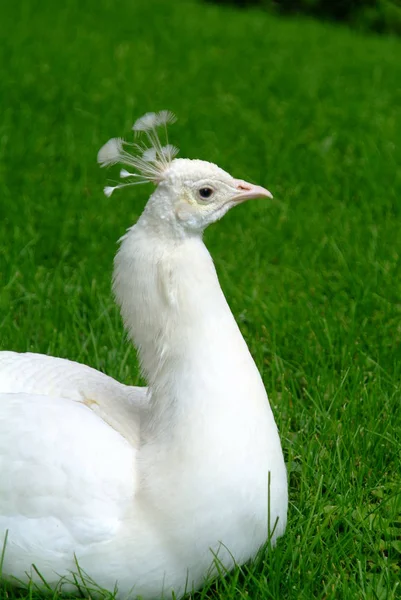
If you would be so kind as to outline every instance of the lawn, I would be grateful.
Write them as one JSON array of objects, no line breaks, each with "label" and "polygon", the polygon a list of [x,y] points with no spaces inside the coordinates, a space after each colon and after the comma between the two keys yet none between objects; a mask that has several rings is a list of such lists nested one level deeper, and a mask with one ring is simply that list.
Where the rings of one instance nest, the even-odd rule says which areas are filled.
[{"label": "lawn", "polygon": [[[134,350],[127,344],[109,286],[117,239],[139,217],[152,186],[117,192],[109,200],[101,192],[109,174],[96,166],[97,149],[111,136],[129,135],[132,122],[147,110],[172,109],[180,119],[170,132],[170,140],[181,149],[180,156],[214,161],[235,176],[266,186],[274,193],[274,202],[257,201],[238,207],[207,232],[206,242],[214,258],[223,288],[264,379],[281,434],[289,474],[290,504],[288,530],[272,553],[263,552],[259,560],[210,586],[198,598],[221,600],[248,598],[253,600],[346,599],[383,600],[401,598],[401,404],[401,40],[361,35],[344,28],[300,19],[281,20],[263,12],[197,2],[70,0],[60,3],[21,0],[2,7],[0,54],[0,348],[48,353],[87,363],[129,384],[140,381]],[[0,598],[13,598],[15,593],[3,585]]]}]

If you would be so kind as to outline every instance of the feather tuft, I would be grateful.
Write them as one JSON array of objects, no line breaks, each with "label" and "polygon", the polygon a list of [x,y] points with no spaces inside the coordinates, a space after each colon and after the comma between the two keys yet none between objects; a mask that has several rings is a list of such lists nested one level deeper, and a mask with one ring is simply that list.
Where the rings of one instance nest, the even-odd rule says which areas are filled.
[{"label": "feather tuft", "polygon": [[125,169],[121,169],[120,172],[120,177],[121,179],[131,177],[136,177],[139,175],[132,173],[129,172]]},{"label": "feather tuft", "polygon": [[108,197],[110,197],[116,188],[118,186],[111,187],[113,186],[107,186],[105,187],[104,188],[104,194]]},{"label": "feather tuft", "polygon": [[98,163],[103,167],[115,164],[119,162],[121,158],[121,154],[123,150],[123,140],[120,138],[112,138],[100,149],[98,153],[97,158]]},{"label": "feather tuft", "polygon": [[176,147],[171,144],[167,144],[167,145],[161,148],[163,156],[164,156],[167,161],[171,162],[177,155],[179,151]]},{"label": "feather tuft", "polygon": [[157,158],[156,148],[152,147],[151,148],[147,148],[143,153],[142,155],[142,159],[147,162],[155,162]]},{"label": "feather tuft", "polygon": [[132,128],[136,132],[141,132],[150,130],[155,128],[158,124],[158,117],[157,113],[149,112],[144,115],[136,120]]},{"label": "feather tuft", "polygon": [[[103,190],[109,198],[114,191],[123,187],[149,182],[157,184],[162,180],[165,173],[178,153],[178,149],[172,145],[168,143],[167,132],[167,124],[175,122],[176,118],[172,112],[165,110],[158,113],[150,112],[139,118],[134,124],[133,129],[137,135],[144,134],[144,140],[139,143],[133,142],[127,142],[121,138],[112,138],[100,149],[97,158],[99,163],[102,167],[122,163],[135,171],[133,172],[121,168],[120,179],[137,178],[137,180],[114,186],[108,186]],[[156,129],[160,126],[164,127],[166,143],[163,147]]]},{"label": "feather tuft", "polygon": [[162,125],[173,124],[175,123],[177,119],[173,112],[172,112],[168,110],[163,110],[156,114],[157,125]]}]

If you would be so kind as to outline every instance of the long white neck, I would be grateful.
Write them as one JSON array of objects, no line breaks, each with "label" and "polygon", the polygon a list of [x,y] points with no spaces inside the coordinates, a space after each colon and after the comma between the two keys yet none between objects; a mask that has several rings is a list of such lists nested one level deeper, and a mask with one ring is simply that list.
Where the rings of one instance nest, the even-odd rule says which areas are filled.
[{"label": "long white neck", "polygon": [[150,417],[145,436],[160,439],[182,428],[199,428],[205,418],[210,423],[233,421],[243,428],[247,420],[257,418],[256,413],[271,413],[260,376],[230,310],[220,287],[211,257],[199,236],[171,239],[154,232],[145,219],[140,219],[124,238],[115,262],[114,288],[126,328],[138,350],[143,372],[148,382],[151,393]]}]

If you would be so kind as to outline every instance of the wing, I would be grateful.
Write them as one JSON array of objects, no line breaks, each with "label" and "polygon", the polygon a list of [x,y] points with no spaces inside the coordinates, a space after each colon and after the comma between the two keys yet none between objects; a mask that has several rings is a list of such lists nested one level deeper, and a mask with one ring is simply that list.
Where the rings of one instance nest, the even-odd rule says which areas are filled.
[{"label": "wing", "polygon": [[94,369],[76,362],[44,355],[30,353],[0,352],[0,393],[15,393],[34,394],[52,397],[65,398],[88,406],[105,421],[125,437],[136,447],[139,441],[140,412],[147,407],[147,388],[134,387],[121,384],[112,378]]},{"label": "wing", "polygon": [[133,502],[136,489],[136,476],[135,469],[136,451],[129,442],[82,403],[55,396],[23,393],[0,393],[0,549],[7,530],[8,535],[2,574],[26,580],[25,573],[30,571],[33,562],[45,578],[54,579],[55,573],[64,574],[70,569],[74,571],[74,553],[78,555],[94,545],[106,543],[112,539],[123,525],[126,514]]}]

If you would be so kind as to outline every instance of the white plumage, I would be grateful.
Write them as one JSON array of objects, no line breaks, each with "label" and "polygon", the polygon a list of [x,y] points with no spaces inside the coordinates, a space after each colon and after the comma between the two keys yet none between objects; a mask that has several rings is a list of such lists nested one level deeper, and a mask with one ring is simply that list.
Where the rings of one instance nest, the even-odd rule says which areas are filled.
[{"label": "white plumage", "polygon": [[139,179],[159,183],[137,224],[125,234],[115,261],[114,290],[129,335],[137,347],[148,388],[128,387],[89,367],[65,360],[34,354],[0,352],[0,543],[8,533],[2,576],[27,582],[29,577],[40,582],[36,568],[53,588],[63,576],[69,582],[80,566],[80,576],[112,591],[117,586],[120,597],[139,595],[148,600],[197,588],[214,572],[213,562],[215,555],[226,569],[253,557],[272,531],[272,542],[285,531],[287,507],[287,479],[279,437],[263,383],[220,288],[213,262],[201,239],[203,230],[235,205],[250,198],[271,196],[266,189],[233,178],[216,166],[203,161],[174,159],[176,148],[161,146],[155,128],[174,120],[170,112],[145,115],[133,128],[146,134],[152,150],[142,144],[130,146],[141,155],[133,157],[123,149],[123,141],[109,143],[99,152],[102,165],[121,161],[139,171]]}]

